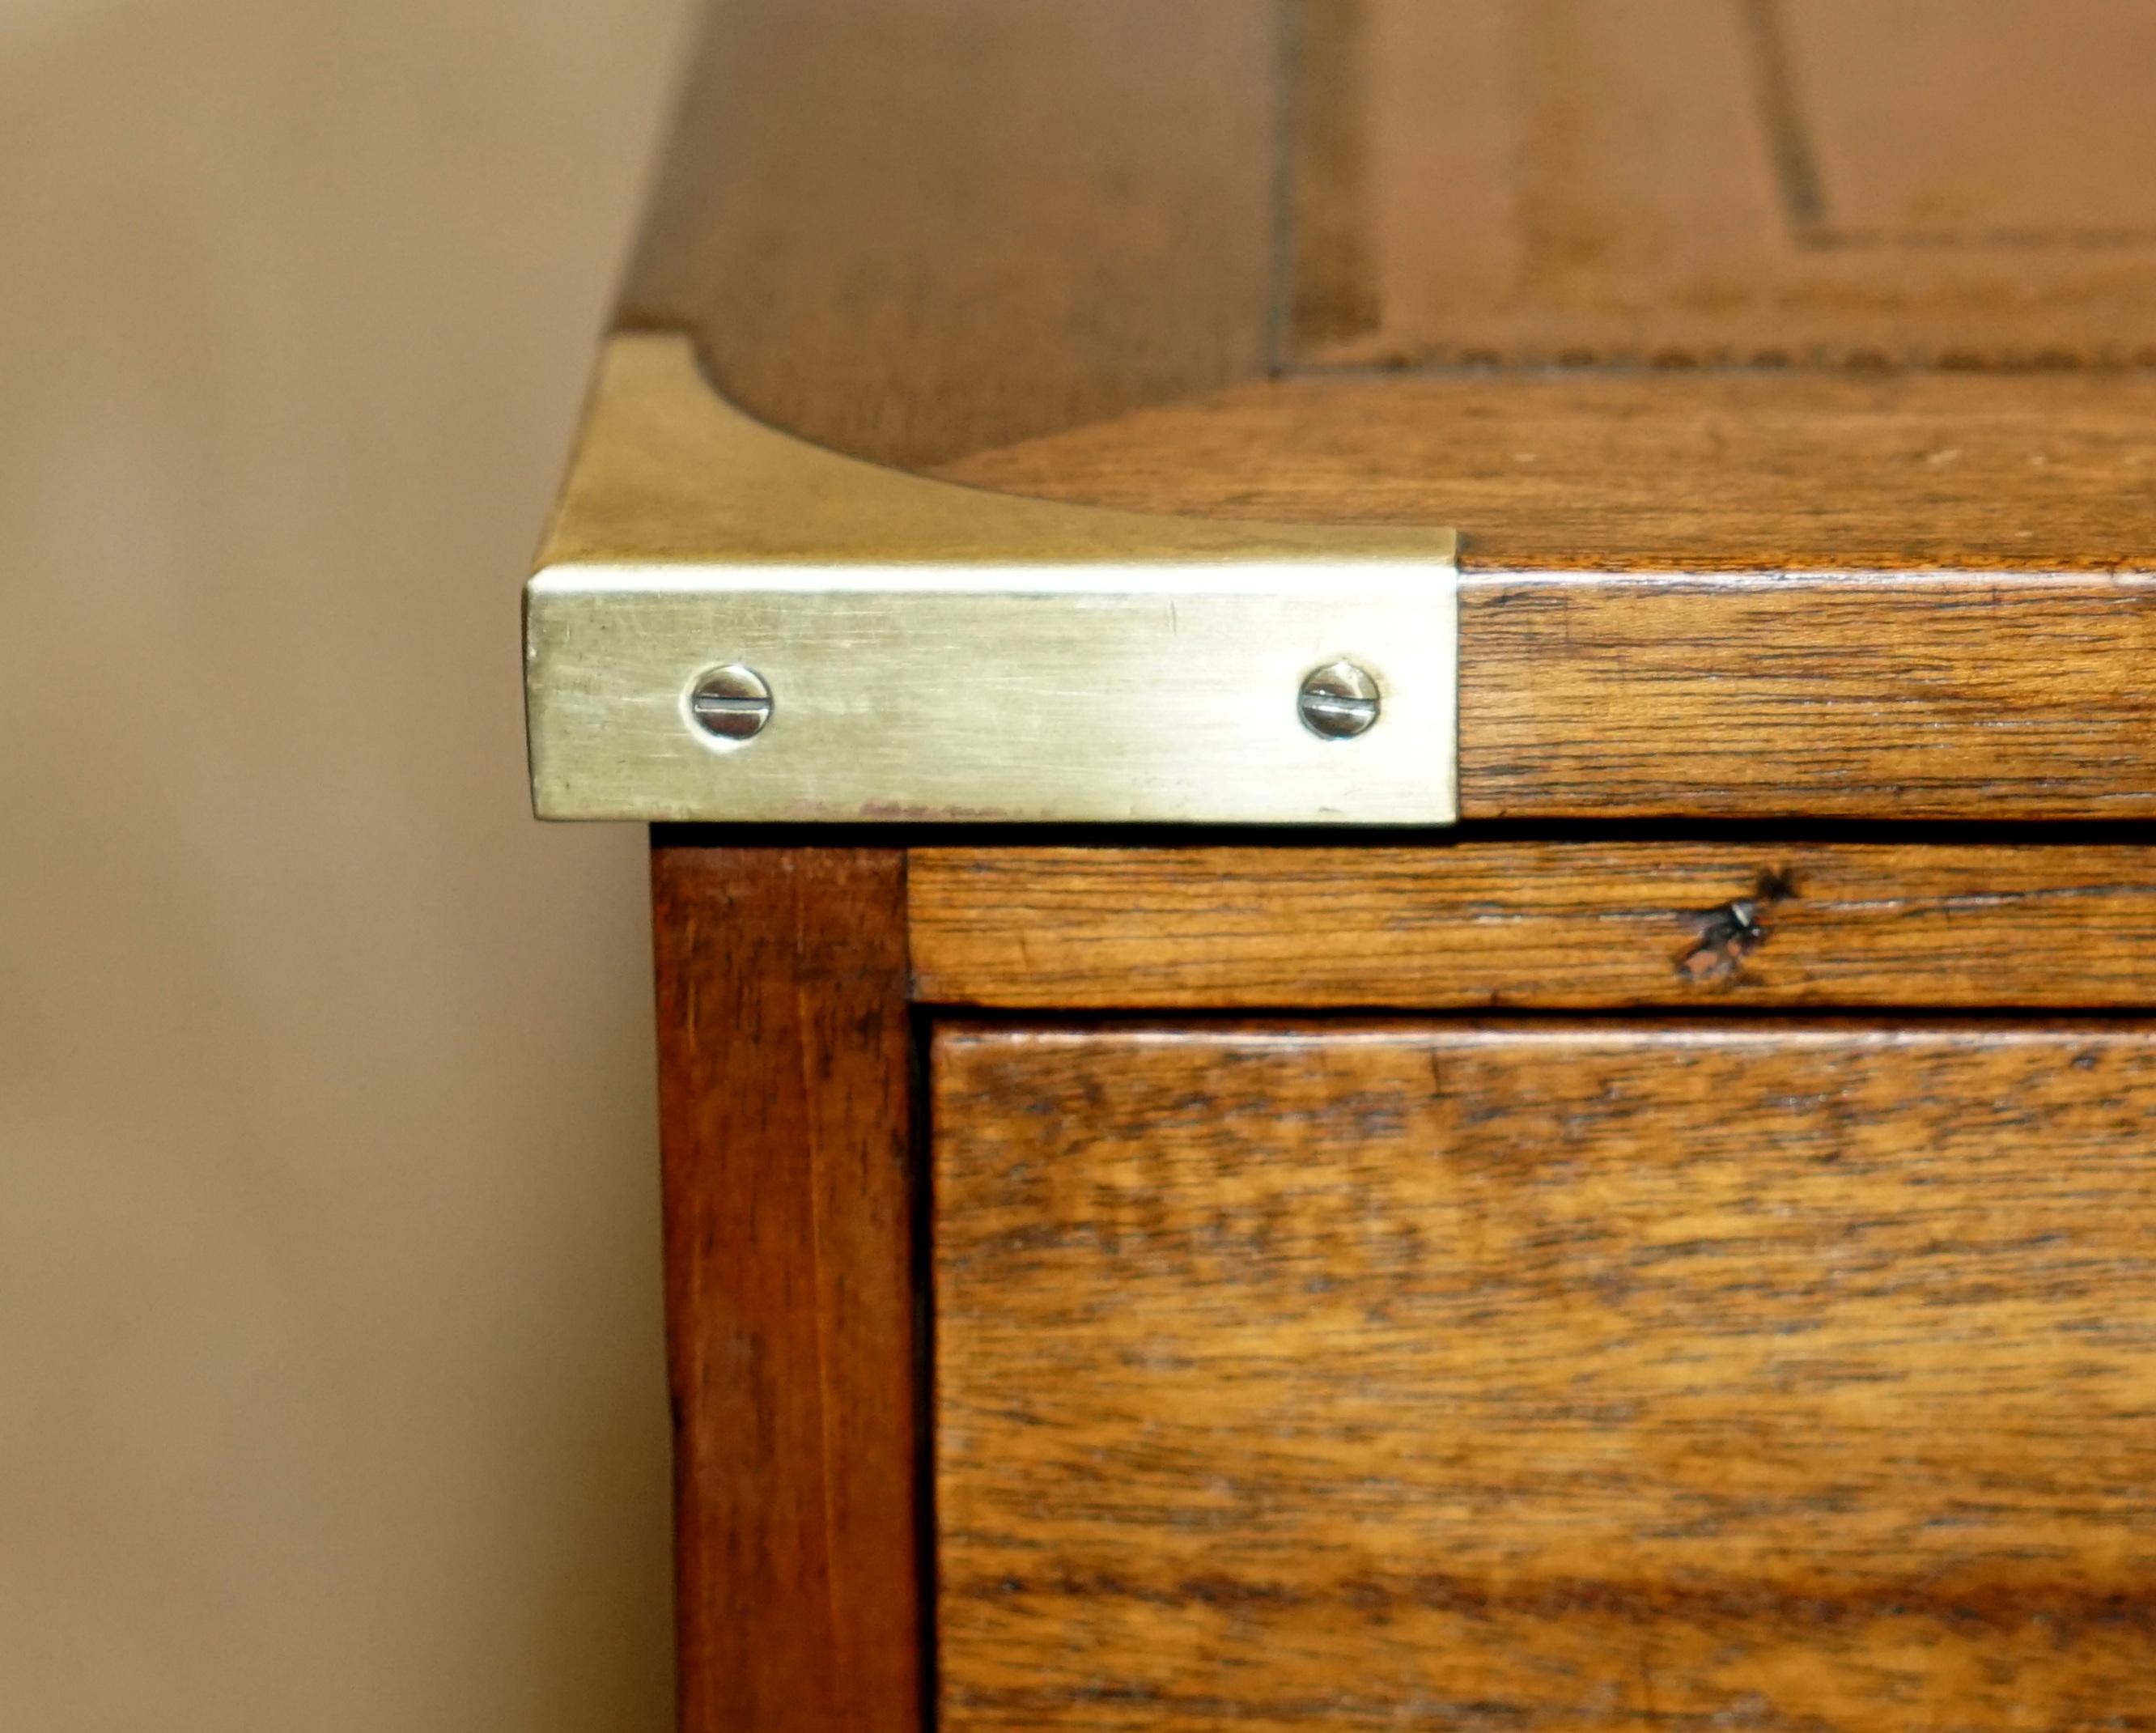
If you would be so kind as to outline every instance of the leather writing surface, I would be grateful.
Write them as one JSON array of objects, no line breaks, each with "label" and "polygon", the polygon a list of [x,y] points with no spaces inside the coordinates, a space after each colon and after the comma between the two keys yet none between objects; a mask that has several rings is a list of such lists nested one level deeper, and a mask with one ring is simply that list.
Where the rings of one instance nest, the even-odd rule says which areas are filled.
[{"label": "leather writing surface", "polygon": [[1308,0],[1297,128],[1298,208],[1318,217],[1300,227],[1293,357],[1306,365],[1486,362],[1985,367],[2147,363],[2156,348],[2156,10],[2128,0]]}]

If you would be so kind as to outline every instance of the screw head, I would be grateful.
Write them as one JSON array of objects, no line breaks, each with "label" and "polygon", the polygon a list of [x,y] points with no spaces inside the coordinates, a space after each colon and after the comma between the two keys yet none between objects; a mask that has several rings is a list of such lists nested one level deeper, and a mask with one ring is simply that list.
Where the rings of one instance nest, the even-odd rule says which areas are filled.
[{"label": "screw head", "polygon": [[1378,719],[1381,705],[1378,684],[1366,671],[1343,659],[1316,669],[1304,678],[1298,697],[1298,712],[1304,726],[1315,734],[1330,740],[1349,739],[1366,733]]},{"label": "screw head", "polygon": [[745,742],[760,733],[770,721],[774,704],[768,685],[752,670],[740,665],[730,665],[707,671],[698,677],[689,695],[687,709],[695,724],[715,739],[732,743]]}]

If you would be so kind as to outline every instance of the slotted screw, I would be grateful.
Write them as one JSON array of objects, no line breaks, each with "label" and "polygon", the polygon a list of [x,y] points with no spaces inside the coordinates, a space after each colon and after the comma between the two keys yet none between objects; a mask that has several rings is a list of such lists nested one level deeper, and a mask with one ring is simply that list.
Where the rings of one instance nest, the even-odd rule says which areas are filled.
[{"label": "slotted screw", "polygon": [[699,727],[715,738],[735,743],[751,739],[762,732],[773,716],[773,702],[769,686],[752,670],[741,665],[730,665],[709,671],[700,676],[690,696],[690,712]]},{"label": "slotted screw", "polygon": [[1364,733],[1378,722],[1382,705],[1377,683],[1367,671],[1344,659],[1318,668],[1305,677],[1297,699],[1301,722],[1312,733],[1328,740],[1346,740]]}]

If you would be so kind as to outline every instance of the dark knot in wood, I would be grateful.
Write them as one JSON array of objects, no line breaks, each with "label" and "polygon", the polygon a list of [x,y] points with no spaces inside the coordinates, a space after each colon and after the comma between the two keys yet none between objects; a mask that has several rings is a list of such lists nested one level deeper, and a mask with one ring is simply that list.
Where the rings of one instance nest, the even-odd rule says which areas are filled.
[{"label": "dark knot in wood", "polygon": [[1745,959],[1772,936],[1767,918],[1773,910],[1797,894],[1793,877],[1784,868],[1763,870],[1750,895],[1735,898],[1712,909],[1691,913],[1683,918],[1693,931],[1694,940],[1676,959],[1676,968],[1680,978],[1701,984],[1727,984],[1740,976]]}]

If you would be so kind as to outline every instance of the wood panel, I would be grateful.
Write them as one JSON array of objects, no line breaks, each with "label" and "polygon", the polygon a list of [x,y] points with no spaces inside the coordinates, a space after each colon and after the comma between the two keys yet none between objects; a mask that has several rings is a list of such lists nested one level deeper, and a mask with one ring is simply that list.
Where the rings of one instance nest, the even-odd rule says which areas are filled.
[{"label": "wood panel", "polygon": [[2142,91],[2156,53],[2156,14],[2114,0],[1306,0],[1298,95],[1294,356],[1312,365],[1634,364],[2006,367],[2146,363],[2156,352],[2156,125]]},{"label": "wood panel", "polygon": [[1981,846],[1722,842],[1558,843],[1505,841],[1435,847],[934,848],[915,851],[909,867],[909,914],[916,996],[940,1005],[1040,1010],[1690,1006],[2156,1007],[2156,849],[2143,846]]},{"label": "wood panel", "polygon": [[2156,1216],[2156,1036],[2146,1026],[1928,1027],[1541,1025],[943,1031],[934,1049],[942,1725],[950,1729],[1555,1728],[2130,1729],[2156,1725],[2156,1328],[2148,1228]]},{"label": "wood panel", "polygon": [[683,845],[654,849],[653,877],[664,1151],[669,1368],[675,1426],[681,1725],[685,1733],[916,1733],[922,1725],[915,1325],[902,855],[890,850],[707,848]]},{"label": "wood panel", "polygon": [[1089,0],[1086,6],[1010,5],[1004,0],[716,0],[626,291],[622,322],[690,332],[725,394],[774,425],[848,451],[905,466],[1265,373],[1272,306],[1280,47],[1275,8],[1240,0]]}]

